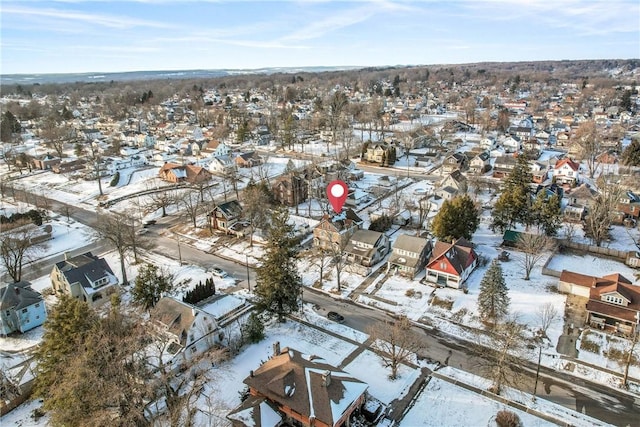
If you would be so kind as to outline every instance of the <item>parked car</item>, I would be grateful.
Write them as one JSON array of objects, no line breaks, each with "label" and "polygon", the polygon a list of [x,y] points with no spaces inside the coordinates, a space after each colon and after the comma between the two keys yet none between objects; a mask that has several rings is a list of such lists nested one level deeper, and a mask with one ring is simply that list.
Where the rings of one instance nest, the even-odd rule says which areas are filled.
[{"label": "parked car", "polygon": [[332,311],[331,311],[327,313],[327,317],[328,319],[339,323],[343,323],[345,319],[343,318],[345,317],[336,312]]},{"label": "parked car", "polygon": [[149,231],[145,228],[143,228],[139,230],[135,233],[138,235],[143,235],[147,233]]},{"label": "parked car", "polygon": [[223,278],[228,276],[228,273],[218,267],[213,267],[211,270],[213,275],[217,276],[218,277]]},{"label": "parked car", "polygon": [[156,220],[148,220],[143,223],[143,227],[146,228],[149,226],[154,225],[156,224]]}]

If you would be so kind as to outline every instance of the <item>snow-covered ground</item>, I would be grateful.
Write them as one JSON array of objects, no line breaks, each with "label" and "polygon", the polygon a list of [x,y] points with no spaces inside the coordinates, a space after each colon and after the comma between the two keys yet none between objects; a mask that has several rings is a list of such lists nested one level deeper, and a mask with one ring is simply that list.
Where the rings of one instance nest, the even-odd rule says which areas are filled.
[{"label": "snow-covered ground", "polygon": [[[479,285],[488,265],[479,266],[467,281],[468,293],[457,290],[433,287],[420,283],[424,272],[413,281],[396,276],[384,277],[384,262],[374,268],[375,273],[367,279],[346,269],[341,274],[341,289],[337,290],[337,276],[334,268],[326,267],[320,284],[318,264],[304,257],[298,261],[304,285],[314,287],[336,298],[348,298],[358,289],[360,303],[403,314],[415,321],[427,322],[444,332],[463,338],[472,339],[466,327],[482,327],[476,314]],[[307,354],[315,354],[337,366],[359,347],[352,342],[364,343],[368,335],[327,320],[307,307],[305,320],[352,341],[346,341],[324,332],[293,322],[271,325],[263,342],[244,348],[240,354],[223,366],[216,367],[220,373],[209,391],[219,397],[225,409],[230,409],[239,403],[238,394],[242,388],[242,379],[271,355],[271,345],[276,341]],[[444,381],[433,378],[402,425],[466,425],[472,414],[485,426],[502,406]],[[502,265],[511,300],[510,310],[531,332],[539,327],[538,312],[543,305],[551,304],[562,317],[566,297],[553,291],[557,278],[542,275],[541,266],[551,254],[545,256],[531,274],[531,280],[525,281],[516,251],[510,251],[512,259]],[[379,358],[365,349],[344,370],[368,383],[373,396],[386,404],[402,395],[419,375],[418,371],[402,366],[398,380],[390,382],[384,374],[371,376],[372,370],[383,373]],[[98,191],[96,182],[74,181],[64,176],[48,173],[44,180],[41,175],[21,179],[19,184],[58,200],[88,208],[96,207]],[[368,226],[370,212],[399,204],[403,206],[432,191],[433,186],[427,181],[414,183],[404,175],[412,168],[413,158],[402,157],[389,174],[397,178],[398,194],[360,208],[359,214]],[[589,255],[554,254],[548,266],[556,270],[566,269],[587,274],[603,275],[618,272],[633,280],[634,271],[619,262]],[[58,217],[52,220],[53,236],[43,258],[71,250],[95,238],[93,231],[77,223]],[[157,167],[131,174],[116,187],[109,187],[108,180],[102,184],[109,199],[163,185],[157,178]],[[190,280],[177,296],[211,275],[198,266],[180,266],[178,261],[147,252],[142,259],[165,267],[179,281]],[[490,212],[484,210],[480,227],[473,237],[477,252],[484,258],[493,259],[500,251],[501,237],[489,230]],[[15,354],[2,360],[3,366],[12,366],[21,359],[20,351],[31,347],[41,339],[43,328],[39,327],[20,337],[0,338],[0,350]],[[219,254],[242,263],[257,264],[263,252],[261,245],[242,242],[219,249]],[[561,317],[548,329],[549,343],[543,353],[542,364],[560,370],[565,370],[554,345],[564,329]],[[604,335],[594,332],[591,339],[601,343],[599,354],[580,351],[579,360],[620,372],[622,368],[618,363],[608,361],[604,354],[610,344]],[[46,417],[37,422],[31,421],[28,414],[35,406],[28,404],[2,418],[1,425],[40,425]],[[610,245],[618,249],[631,248],[631,238],[638,232],[631,229],[631,236],[621,227],[614,227],[614,235]],[[296,223],[307,222],[312,229],[316,222],[305,218],[309,209],[315,217],[324,209],[317,203],[299,205],[299,216],[292,219]],[[573,373],[613,386],[612,376],[584,366]],[[112,211],[138,210],[147,202],[142,195],[117,203]],[[382,174],[367,173],[356,185],[366,192],[378,184]],[[269,176],[282,172],[289,160],[274,155],[270,157]],[[120,279],[119,258],[115,252],[102,253]],[[32,282],[34,289],[41,290],[51,286],[47,273]],[[185,231],[194,246],[210,249],[216,239],[197,241]],[[217,290],[229,289],[235,285],[234,279],[216,280]],[[545,421],[522,413],[526,425],[546,425]],[[414,233],[395,226],[388,233],[392,243],[400,233]],[[140,267],[127,262],[127,275],[132,281]],[[634,365],[630,371],[631,377],[640,378],[640,367]],[[1,208],[25,210],[26,206],[11,206],[4,200]],[[144,211],[140,219],[158,216],[158,212]],[[432,301],[450,301],[450,308],[434,305]],[[491,198],[489,192],[477,196],[483,204]],[[326,150],[326,144],[314,144],[317,151]],[[245,178],[245,185],[252,172],[244,169]],[[223,303],[227,309],[234,304],[232,299]],[[222,308],[213,306],[206,308],[218,313]],[[49,304],[54,297],[46,297]]]}]

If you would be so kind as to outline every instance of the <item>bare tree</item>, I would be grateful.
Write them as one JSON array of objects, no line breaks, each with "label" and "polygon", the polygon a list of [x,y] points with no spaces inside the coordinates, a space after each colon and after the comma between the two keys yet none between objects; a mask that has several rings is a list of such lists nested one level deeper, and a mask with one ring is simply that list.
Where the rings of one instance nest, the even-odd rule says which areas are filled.
[{"label": "bare tree", "polygon": [[597,157],[602,151],[602,145],[601,136],[598,132],[594,121],[587,121],[580,125],[576,131],[573,143],[577,146],[579,155],[582,159],[582,160],[586,162],[590,178],[594,178],[595,173],[598,167]]},{"label": "bare tree", "polygon": [[310,252],[310,257],[312,264],[318,266],[319,270],[319,284],[321,288],[323,284],[323,280],[324,272],[325,268],[329,266],[332,257],[329,251],[322,247],[316,245]]},{"label": "bare tree", "polygon": [[516,247],[522,254],[519,259],[520,265],[524,268],[525,274],[524,280],[529,280],[531,271],[554,247],[555,243],[553,239],[543,234],[521,233],[518,237],[516,243]]},{"label": "bare tree", "polygon": [[8,274],[14,282],[19,282],[22,277],[22,269],[24,264],[36,260],[46,246],[44,242],[38,242],[38,228],[29,222],[4,232],[0,236],[0,258]]},{"label": "bare tree", "polygon": [[201,204],[199,195],[197,191],[187,190],[180,198],[180,205],[184,210],[185,213],[191,221],[194,229],[197,228],[197,217],[200,212],[202,204]]},{"label": "bare tree", "polygon": [[[330,98],[328,103],[327,114],[328,114],[327,119],[328,124],[331,131],[331,142],[335,147],[336,141],[337,131],[344,126],[344,121],[343,116],[348,104],[348,97],[341,91],[336,91]],[[327,141],[327,154],[329,151],[329,144]]]},{"label": "bare tree", "polygon": [[269,213],[267,208],[269,204],[269,198],[262,186],[249,183],[243,191],[243,195],[242,199],[244,203],[243,213],[245,218],[249,223],[251,233],[250,238],[250,246],[253,247],[253,239],[255,230],[265,226]]},{"label": "bare tree", "polygon": [[101,150],[97,142],[88,142],[83,145],[83,150],[88,162],[90,163],[93,170],[93,174],[97,180],[99,191],[100,196],[102,196],[103,192],[101,180],[102,168],[102,155]]},{"label": "bare tree", "polygon": [[167,215],[166,209],[171,205],[176,203],[177,197],[175,190],[169,189],[162,190],[148,194],[151,201],[150,205],[154,210],[161,209],[162,213],[162,217],[166,217]]},{"label": "bare tree", "polygon": [[111,242],[117,251],[120,259],[123,286],[128,284],[125,261],[128,251],[132,250],[133,244],[131,238],[132,234],[132,225],[130,219],[122,215],[114,214],[108,214],[104,215],[100,215],[94,227],[101,238]]},{"label": "bare tree", "polygon": [[70,126],[57,122],[54,117],[46,118],[40,135],[44,141],[46,146],[54,150],[59,158],[63,158],[65,145],[71,140],[72,134],[73,132]]},{"label": "bare tree", "polygon": [[231,168],[225,169],[223,176],[223,187],[225,202],[227,199],[227,183],[232,188],[235,193],[237,200],[239,197],[239,184],[242,178],[235,167]]},{"label": "bare tree", "polygon": [[378,322],[369,329],[369,335],[373,341],[372,346],[382,360],[386,367],[390,368],[391,372],[389,378],[393,380],[397,379],[399,366],[404,363],[411,362],[415,354],[424,348],[422,341],[411,328],[411,323],[407,317],[402,317],[394,322]]},{"label": "bare tree", "polygon": [[626,354],[625,366],[623,380],[623,386],[627,388],[629,387],[628,379],[630,364],[635,363],[640,359],[640,355],[634,354],[636,346],[638,342],[640,333],[636,328],[633,334],[630,338],[630,342],[628,347],[625,352]]},{"label": "bare tree", "polygon": [[[522,357],[524,346],[523,326],[512,320],[504,323],[500,323],[488,333],[489,342],[485,342],[476,344],[476,352],[482,356],[478,358],[478,366],[485,377],[491,380],[492,384],[489,390],[496,394],[500,394],[504,386],[515,386],[522,378],[524,364]],[[484,335],[478,339],[484,338]]]},{"label": "bare tree", "polygon": [[585,235],[591,239],[596,246],[601,246],[604,241],[609,238],[611,224],[619,200],[623,193],[621,186],[616,183],[606,181],[604,177],[598,178],[598,186],[599,192],[591,206],[587,215],[584,221],[584,227]]},{"label": "bare tree", "polygon": [[552,303],[548,302],[539,307],[536,313],[537,319],[540,326],[539,332],[542,337],[548,338],[547,334],[548,328],[560,318],[558,311]]}]

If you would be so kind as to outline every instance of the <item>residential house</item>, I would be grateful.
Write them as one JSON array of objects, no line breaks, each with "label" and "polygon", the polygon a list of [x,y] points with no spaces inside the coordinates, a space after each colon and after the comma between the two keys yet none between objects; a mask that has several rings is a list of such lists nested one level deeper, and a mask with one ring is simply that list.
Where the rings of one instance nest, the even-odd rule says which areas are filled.
[{"label": "residential house", "polygon": [[21,281],[16,283],[11,283],[6,285],[0,289],[0,335],[5,336],[14,332],[18,332],[23,333],[43,324],[47,317],[47,313],[44,301],[42,295],[31,288],[31,284],[25,281]]},{"label": "residential house", "polygon": [[84,170],[86,167],[86,161],[83,159],[73,159],[75,160],[61,161],[51,166],[51,170],[55,173],[59,174],[63,174],[81,170]]},{"label": "residential house", "polygon": [[231,151],[230,147],[226,144],[217,140],[213,140],[203,144],[201,150],[201,154],[205,156],[219,157],[222,156],[230,156]]},{"label": "residential house", "polygon": [[637,333],[640,316],[640,286],[633,285],[630,280],[618,273],[608,275],[601,277],[592,276],[563,270],[559,278],[557,287],[559,291],[579,296],[587,299],[586,306],[587,317],[586,322],[592,326],[598,327],[607,331],[628,334]]},{"label": "residential house", "polygon": [[78,136],[79,138],[83,138],[90,141],[93,140],[100,139],[102,138],[102,134],[100,130],[92,128],[84,128],[78,131]]},{"label": "residential house", "polygon": [[619,200],[617,204],[618,215],[618,223],[623,224],[636,224],[640,218],[640,196],[628,190]]},{"label": "residential house", "polygon": [[389,144],[385,143],[375,143],[371,144],[366,144],[366,150],[363,157],[367,162],[376,163],[380,164],[384,166],[395,163],[395,147]]},{"label": "residential house", "polygon": [[220,345],[225,336],[216,321],[215,316],[187,303],[182,302],[172,297],[162,297],[156,304],[150,312],[150,321],[158,335],[162,339],[168,344],[167,351],[172,358],[171,363],[187,360],[210,349],[215,345]]},{"label": "residential house", "polygon": [[556,183],[560,184],[577,185],[580,181],[580,164],[567,157],[557,161],[553,169],[553,177]]},{"label": "residential house", "polygon": [[319,223],[313,230],[313,243],[314,247],[319,247],[326,250],[333,251],[337,253],[342,252],[348,243],[352,236],[360,227],[362,220],[353,210],[349,208],[338,214],[331,215],[325,214]]},{"label": "residential house", "polygon": [[420,237],[402,234],[397,237],[392,246],[392,252],[387,263],[387,270],[413,279],[425,266],[432,252],[432,245],[430,240]]},{"label": "residential house", "polygon": [[444,200],[450,200],[454,198],[460,194],[459,190],[453,187],[449,186],[444,186],[446,187],[441,187],[435,190],[434,195],[435,193],[435,196]]},{"label": "residential house", "polygon": [[616,150],[612,149],[607,149],[609,150],[604,151],[596,156],[595,160],[599,163],[602,164],[614,164],[618,162],[618,154]]},{"label": "residential house", "polygon": [[497,147],[496,141],[495,138],[491,137],[483,137],[479,142],[479,146],[484,150],[490,151]]},{"label": "residential house", "polygon": [[521,142],[520,138],[514,136],[510,136],[502,140],[501,143],[506,153],[516,153],[520,151],[521,147]]},{"label": "residential house", "polygon": [[248,152],[246,153],[242,153],[237,155],[234,160],[237,167],[244,168],[251,168],[262,164],[263,160],[261,156],[255,152]]},{"label": "residential house", "polygon": [[465,154],[457,152],[447,156],[443,161],[441,169],[441,174],[443,175],[452,173],[457,170],[464,170],[467,166],[468,160]]},{"label": "residential house", "polygon": [[533,137],[533,131],[532,127],[526,126],[513,126],[508,129],[509,134],[518,138],[521,140],[527,140],[532,137]]},{"label": "residential house", "polygon": [[45,154],[45,155],[32,158],[32,164],[35,169],[46,170],[51,170],[54,166],[59,164],[61,161],[61,159],[53,156],[49,153]]},{"label": "residential house", "polygon": [[252,371],[243,382],[249,387],[249,397],[226,416],[234,427],[243,426],[261,427],[285,425],[313,427],[337,427],[349,425],[352,413],[362,407],[366,398],[367,384],[353,377],[349,374],[327,363],[319,357],[305,355],[293,349],[285,347],[281,351],[279,343],[274,343],[274,356]]},{"label": "residential house", "polygon": [[457,192],[462,193],[466,192],[468,187],[468,182],[466,177],[459,170],[455,170],[448,175],[440,182],[439,187],[445,188],[446,187],[450,187],[456,190]]},{"label": "residential house", "polygon": [[510,155],[505,156],[500,156],[495,159],[493,167],[493,177],[502,179],[509,175],[516,165],[517,159]]},{"label": "residential house", "polygon": [[70,258],[65,253],[65,259],[55,264],[50,275],[52,286],[54,291],[61,294],[66,294],[86,302],[91,305],[106,301],[107,296],[118,290],[118,281],[111,268],[105,259],[94,255],[90,251],[86,253]]},{"label": "residential house", "polygon": [[173,183],[187,182],[193,184],[205,182],[211,180],[211,174],[209,171],[202,167],[194,165],[182,165],[174,163],[166,163],[159,169],[159,177],[164,180]]},{"label": "residential house", "polygon": [[532,162],[530,168],[532,175],[532,182],[539,184],[541,184],[548,180],[549,176],[549,171],[548,167],[544,164],[539,162]]},{"label": "residential house", "polygon": [[389,253],[389,240],[385,233],[369,230],[363,230],[359,229],[354,232],[344,250],[347,261],[367,267],[371,267],[381,261]]},{"label": "residential house", "polygon": [[208,170],[213,174],[223,176],[234,171],[236,167],[235,163],[231,157],[226,155],[221,156],[217,156],[210,158],[208,166]]},{"label": "residential house", "polygon": [[233,200],[217,205],[208,215],[211,226],[213,229],[223,231],[227,233],[233,234],[234,229],[232,227],[241,220],[242,214],[242,207],[237,200]]},{"label": "residential house", "polygon": [[276,201],[283,205],[291,207],[296,206],[307,200],[308,196],[308,183],[304,176],[297,175],[297,174],[290,173],[288,174],[284,174],[277,178],[272,187],[272,193]]},{"label": "residential house", "polygon": [[469,172],[475,174],[482,174],[490,170],[490,156],[488,151],[484,151],[477,154],[470,160],[469,165]]},{"label": "residential house", "polygon": [[450,243],[438,241],[434,247],[430,258],[426,266],[426,280],[435,284],[459,289],[477,265],[478,260],[478,256],[474,250],[472,243],[462,238]]},{"label": "residential house", "polygon": [[589,208],[591,207],[595,200],[597,192],[584,182],[576,188],[566,193],[565,196],[568,202],[564,208],[563,212],[564,220],[572,222],[580,222],[585,218]]}]

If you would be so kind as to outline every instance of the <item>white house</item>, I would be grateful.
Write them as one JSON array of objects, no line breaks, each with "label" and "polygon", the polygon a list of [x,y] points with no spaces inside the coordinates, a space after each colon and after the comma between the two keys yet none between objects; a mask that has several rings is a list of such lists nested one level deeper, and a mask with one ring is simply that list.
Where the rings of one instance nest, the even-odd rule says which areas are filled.
[{"label": "white house", "polygon": [[24,281],[16,283],[12,283],[0,288],[0,335],[7,335],[13,332],[19,332],[23,333],[43,324],[47,316],[46,308],[41,294],[31,289],[31,283]]},{"label": "white house", "polygon": [[569,184],[573,185],[580,182],[580,164],[574,161],[567,157],[557,161],[554,167],[553,172],[553,176],[557,184]]},{"label": "white house", "polygon": [[215,316],[187,303],[182,302],[171,297],[162,297],[150,312],[150,319],[157,332],[160,339],[166,340],[169,344],[167,350],[171,358],[171,363],[177,363],[188,360],[193,357],[206,351],[215,345],[220,344],[225,337],[217,322]]},{"label": "white house", "polygon": [[207,168],[212,174],[223,175],[229,171],[233,171],[236,167],[235,163],[231,157],[227,155],[222,155],[220,156],[215,156],[208,159],[209,161]]}]

